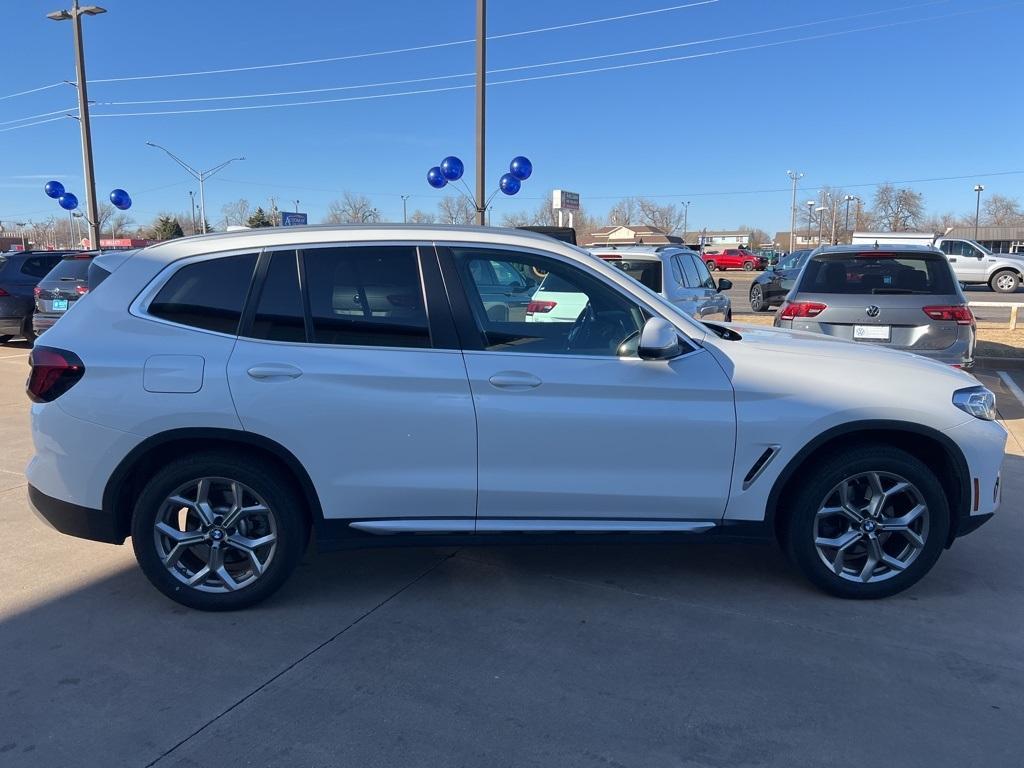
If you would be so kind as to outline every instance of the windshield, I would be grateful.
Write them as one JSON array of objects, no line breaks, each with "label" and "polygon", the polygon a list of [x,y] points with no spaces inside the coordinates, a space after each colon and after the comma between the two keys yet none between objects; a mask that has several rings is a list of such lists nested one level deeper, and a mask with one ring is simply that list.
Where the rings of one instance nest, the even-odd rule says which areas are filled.
[{"label": "windshield", "polygon": [[662,262],[653,260],[640,260],[636,261],[620,260],[611,260],[607,261],[651,289],[660,293],[662,289]]},{"label": "windshield", "polygon": [[874,253],[862,254],[820,254],[808,263],[801,275],[798,291],[819,294],[925,294],[948,295],[957,293],[950,267],[946,261],[933,256]]},{"label": "windshield", "polygon": [[802,266],[810,252],[809,250],[803,250],[801,251],[795,251],[779,261],[778,266],[779,269],[793,269]]}]

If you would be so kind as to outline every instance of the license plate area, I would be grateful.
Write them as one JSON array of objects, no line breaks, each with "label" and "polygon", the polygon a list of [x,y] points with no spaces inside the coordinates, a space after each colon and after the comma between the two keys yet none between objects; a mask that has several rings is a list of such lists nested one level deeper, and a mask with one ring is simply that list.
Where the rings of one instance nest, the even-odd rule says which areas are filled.
[{"label": "license plate area", "polygon": [[891,326],[855,325],[853,335],[854,340],[890,342],[891,338]]},{"label": "license plate area", "polygon": [[52,311],[66,311],[68,308],[69,299],[54,299],[52,302]]}]

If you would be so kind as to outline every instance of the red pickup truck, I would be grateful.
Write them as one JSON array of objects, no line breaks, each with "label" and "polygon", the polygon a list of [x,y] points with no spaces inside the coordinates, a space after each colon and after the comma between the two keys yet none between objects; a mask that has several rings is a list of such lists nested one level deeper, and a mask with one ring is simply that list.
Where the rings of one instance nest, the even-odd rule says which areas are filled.
[{"label": "red pickup truck", "polygon": [[703,258],[709,271],[733,269],[742,269],[746,271],[757,269],[764,269],[766,265],[766,259],[750,251],[743,249],[726,249],[722,251],[704,251]]}]

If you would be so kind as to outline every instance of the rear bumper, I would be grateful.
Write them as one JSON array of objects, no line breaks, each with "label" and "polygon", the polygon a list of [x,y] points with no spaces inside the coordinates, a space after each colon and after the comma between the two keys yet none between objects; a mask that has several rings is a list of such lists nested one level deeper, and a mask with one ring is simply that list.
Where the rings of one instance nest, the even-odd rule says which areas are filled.
[{"label": "rear bumper", "polygon": [[38,335],[52,327],[64,314],[34,313],[32,320],[33,331]]},{"label": "rear bumper", "polygon": [[21,336],[26,317],[0,317],[0,335],[4,335]]},{"label": "rear bumper", "polygon": [[71,536],[107,543],[122,544],[126,538],[119,530],[114,514],[67,502],[45,494],[29,483],[28,492],[30,506],[39,518],[58,531]]}]

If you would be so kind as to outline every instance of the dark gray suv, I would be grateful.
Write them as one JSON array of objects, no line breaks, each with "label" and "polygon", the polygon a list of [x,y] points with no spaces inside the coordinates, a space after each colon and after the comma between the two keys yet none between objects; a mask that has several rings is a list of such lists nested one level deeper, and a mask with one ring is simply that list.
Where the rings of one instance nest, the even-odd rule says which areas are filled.
[{"label": "dark gray suv", "polygon": [[40,335],[60,319],[75,301],[89,291],[88,275],[89,267],[97,253],[94,252],[79,252],[63,256],[56,265],[38,284],[35,289],[35,312],[32,322],[33,329],[36,336]]},{"label": "dark gray suv", "polygon": [[18,252],[0,253],[0,343],[5,343],[16,337],[23,337],[31,343],[35,337],[32,322],[34,303],[33,291],[37,284],[59,263],[66,252],[58,251],[24,251]]},{"label": "dark gray suv", "polygon": [[944,254],[933,247],[892,245],[878,246],[824,246],[813,253],[802,269],[796,283],[777,313],[774,322],[775,326],[818,333],[853,341],[904,350],[930,357],[947,364],[966,368],[973,365],[976,331],[975,319]]}]

